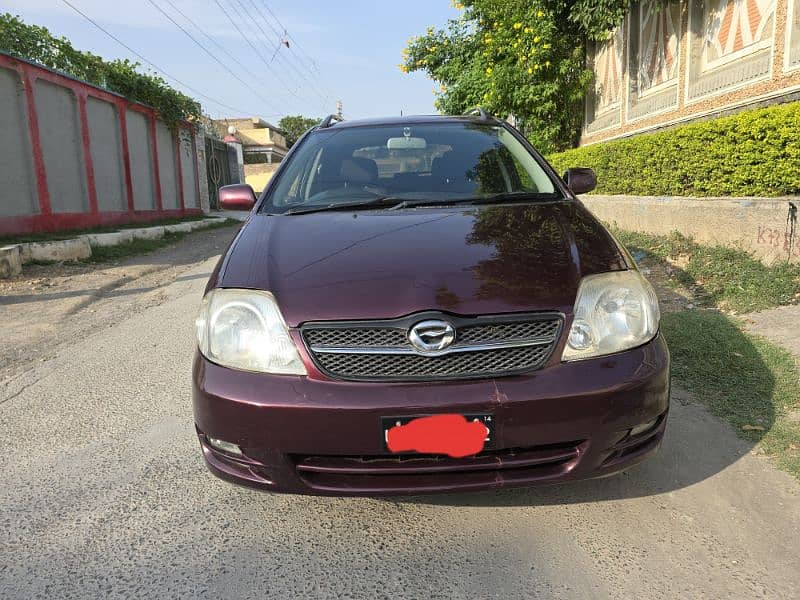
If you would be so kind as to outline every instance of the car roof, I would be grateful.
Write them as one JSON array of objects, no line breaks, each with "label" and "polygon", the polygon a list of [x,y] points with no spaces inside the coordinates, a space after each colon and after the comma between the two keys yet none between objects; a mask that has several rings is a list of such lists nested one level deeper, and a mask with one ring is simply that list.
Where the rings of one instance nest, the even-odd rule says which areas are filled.
[{"label": "car roof", "polygon": [[408,124],[433,123],[444,123],[448,122],[461,123],[496,124],[500,122],[493,118],[487,119],[471,115],[460,115],[456,116],[444,115],[413,115],[411,116],[401,116],[370,118],[338,121],[331,124],[328,128],[335,129],[339,129],[356,127],[377,126],[389,125],[390,126],[398,126]]}]

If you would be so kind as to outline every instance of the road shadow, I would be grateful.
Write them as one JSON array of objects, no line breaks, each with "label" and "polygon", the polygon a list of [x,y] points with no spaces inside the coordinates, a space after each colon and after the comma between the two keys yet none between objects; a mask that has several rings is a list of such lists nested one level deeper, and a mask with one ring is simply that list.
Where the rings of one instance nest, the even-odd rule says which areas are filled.
[{"label": "road shadow", "polygon": [[671,492],[697,484],[727,469],[752,449],[753,443],[739,438],[729,425],[710,414],[706,408],[687,399],[685,395],[680,393],[674,396],[665,438],[659,452],[644,463],[614,476],[577,482],[481,492],[394,498],[395,502],[451,506],[523,506],[573,504],[655,496]]}]

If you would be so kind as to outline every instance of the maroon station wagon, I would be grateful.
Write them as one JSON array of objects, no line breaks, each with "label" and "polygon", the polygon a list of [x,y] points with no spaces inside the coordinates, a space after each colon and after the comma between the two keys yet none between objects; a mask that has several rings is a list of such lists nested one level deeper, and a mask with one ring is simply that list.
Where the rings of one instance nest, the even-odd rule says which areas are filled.
[{"label": "maroon station wagon", "polygon": [[218,195],[223,208],[253,210],[210,278],[197,321],[198,348],[193,370],[194,415],[202,453],[211,471],[223,479],[269,491],[337,495],[386,495],[460,491],[561,482],[612,475],[643,461],[660,447],[669,407],[669,353],[659,329],[659,308],[654,292],[626,251],[574,195],[594,188],[595,174],[587,169],[569,169],[562,180],[517,130],[478,109],[466,115],[344,121],[330,116],[298,140],[258,200],[247,185],[225,186]]}]

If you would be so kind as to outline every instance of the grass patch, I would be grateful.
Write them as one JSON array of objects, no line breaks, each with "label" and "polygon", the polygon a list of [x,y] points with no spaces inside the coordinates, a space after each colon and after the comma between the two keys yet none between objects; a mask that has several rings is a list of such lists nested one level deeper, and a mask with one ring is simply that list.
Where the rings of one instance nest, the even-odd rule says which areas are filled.
[{"label": "grass patch", "polygon": [[671,236],[659,236],[614,229],[614,233],[622,243],[632,251],[639,250],[656,259],[682,264],[676,276],[680,283],[694,288],[699,297],[714,305],[737,312],[750,312],[783,305],[796,303],[800,297],[800,265],[781,262],[768,267],[746,252],[722,246],[707,246],[699,244],[675,231]]},{"label": "grass patch", "polygon": [[752,442],[757,442],[765,454],[772,457],[780,467],[800,478],[800,423],[797,419],[800,408],[800,378],[794,357],[788,352],[764,339],[744,333],[737,319],[711,311],[684,311],[665,315],[662,320],[662,328],[671,352],[673,375],[690,389],[697,399],[705,403],[712,413],[730,422],[740,436]]},{"label": "grass patch", "polygon": [[108,247],[92,247],[92,256],[80,262],[93,263],[105,263],[114,262],[134,256],[146,254],[173,244],[192,234],[240,224],[237,220],[227,219],[221,222],[190,233],[184,232],[166,232],[162,238],[152,240],[136,239],[130,242]]},{"label": "grass patch", "polygon": [[[735,317],[711,310],[686,310],[662,315],[661,327],[672,355],[672,375],[715,415],[729,422],[740,437],[754,443],[780,467],[800,478],[800,375],[797,361],[792,354],[767,340],[744,331],[742,323]],[[654,260],[673,265],[673,274],[667,284],[688,286],[703,303],[738,312],[745,312],[796,303],[800,292],[800,265],[781,263],[768,267],[745,252],[720,246],[704,246],[676,232],[666,237],[614,229],[616,237],[634,253],[640,252]]]},{"label": "grass patch", "polygon": [[81,229],[77,229],[54,232],[36,233],[12,236],[0,236],[0,246],[7,245],[34,242],[38,242],[55,241],[73,238],[80,235],[99,233],[109,233],[127,229],[143,228],[176,224],[201,220],[209,217],[207,215],[201,214],[182,217],[165,219],[149,222],[128,223],[120,225],[103,226]]}]

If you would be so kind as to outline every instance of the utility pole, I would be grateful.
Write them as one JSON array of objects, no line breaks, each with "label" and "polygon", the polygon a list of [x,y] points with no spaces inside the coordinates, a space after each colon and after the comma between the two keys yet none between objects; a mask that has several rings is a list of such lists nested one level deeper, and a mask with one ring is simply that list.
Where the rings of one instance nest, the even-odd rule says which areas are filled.
[{"label": "utility pole", "polygon": [[343,118],[343,105],[341,100],[338,100],[336,105],[337,111],[337,115],[340,119]]}]

